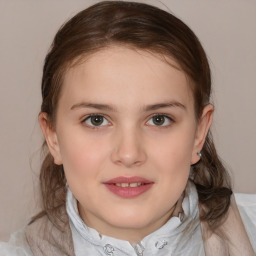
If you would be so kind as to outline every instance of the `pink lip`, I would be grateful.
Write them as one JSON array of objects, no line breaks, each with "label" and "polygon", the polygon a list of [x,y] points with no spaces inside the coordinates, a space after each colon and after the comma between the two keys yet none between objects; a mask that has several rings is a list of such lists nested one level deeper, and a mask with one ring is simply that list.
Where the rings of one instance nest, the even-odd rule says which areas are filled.
[{"label": "pink lip", "polygon": [[[117,177],[102,183],[111,191],[111,192],[120,197],[125,198],[134,198],[144,193],[150,189],[154,183],[154,182],[151,181],[141,177],[134,176],[132,177]],[[137,187],[126,187],[116,186],[116,183],[141,183],[141,185]]]}]

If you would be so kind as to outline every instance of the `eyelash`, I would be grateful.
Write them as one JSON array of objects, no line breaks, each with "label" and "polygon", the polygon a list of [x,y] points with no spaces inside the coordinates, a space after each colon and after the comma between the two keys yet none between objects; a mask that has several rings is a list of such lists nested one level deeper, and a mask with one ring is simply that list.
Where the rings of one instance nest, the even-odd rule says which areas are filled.
[{"label": "eyelash", "polygon": [[[86,121],[91,119],[91,118],[96,116],[99,117],[103,117],[103,120],[107,120],[108,124],[106,125],[101,125],[101,124],[97,126],[98,125],[90,125],[86,124],[87,126],[88,127],[92,129],[99,129],[100,127],[109,126],[110,122],[108,120],[105,116],[104,114],[91,114],[87,116],[81,121],[82,125],[84,123],[86,123]],[[164,117],[165,119],[164,123],[165,121],[166,123],[166,118],[171,124],[163,125],[151,125],[160,128],[168,128],[174,122],[173,118],[166,114],[161,113],[157,113],[152,115],[151,115],[147,122],[146,121],[146,125],[152,118],[157,117]]]}]

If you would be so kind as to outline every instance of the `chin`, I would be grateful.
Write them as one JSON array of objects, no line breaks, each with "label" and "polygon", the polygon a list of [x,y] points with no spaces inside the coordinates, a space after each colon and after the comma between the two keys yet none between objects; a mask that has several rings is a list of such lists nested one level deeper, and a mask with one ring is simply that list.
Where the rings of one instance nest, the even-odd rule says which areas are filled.
[{"label": "chin", "polygon": [[114,214],[112,215],[116,217],[114,219],[110,219],[108,222],[113,226],[124,229],[142,229],[148,226],[155,221],[154,220],[152,217],[153,216],[146,216],[146,214],[138,212],[137,212],[133,214]]}]

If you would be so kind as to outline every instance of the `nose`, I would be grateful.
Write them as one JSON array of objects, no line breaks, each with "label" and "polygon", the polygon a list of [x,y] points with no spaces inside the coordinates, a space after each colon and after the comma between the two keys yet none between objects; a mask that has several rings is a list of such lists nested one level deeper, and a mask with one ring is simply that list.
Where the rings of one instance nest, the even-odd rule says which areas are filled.
[{"label": "nose", "polygon": [[115,137],[114,141],[115,141],[113,150],[111,155],[111,159],[115,164],[122,165],[128,168],[141,165],[145,162],[147,157],[146,152],[144,149],[145,147],[142,137],[139,131],[136,131],[136,129],[130,129],[132,128],[128,129],[124,129],[116,134]]}]

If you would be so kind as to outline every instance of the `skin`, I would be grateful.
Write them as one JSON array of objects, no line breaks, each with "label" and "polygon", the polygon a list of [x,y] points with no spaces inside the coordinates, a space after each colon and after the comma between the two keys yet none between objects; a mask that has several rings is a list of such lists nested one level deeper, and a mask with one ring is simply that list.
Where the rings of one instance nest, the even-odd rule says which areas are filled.
[{"label": "skin", "polygon": [[[50,151],[56,164],[63,164],[65,173],[69,187],[78,201],[79,212],[85,223],[102,234],[133,242],[138,241],[150,233],[161,227],[172,215],[175,205],[185,188],[188,178],[191,165],[200,160],[197,153],[201,151],[206,136],[212,120],[213,108],[210,104],[205,107],[200,121],[195,119],[193,96],[186,76],[175,61],[168,59],[173,65],[168,64],[158,56],[147,52],[119,46],[113,46],[93,54],[82,63],[68,70],[65,75],[61,94],[58,104],[56,124],[54,128],[49,124],[47,115],[43,112],[39,116],[39,121]],[[109,191],[103,183],[118,176],[130,177],[137,176],[145,178],[153,182],[153,186],[146,192],[135,198],[122,198]],[[91,124],[90,114],[99,114],[105,117],[102,125],[96,127]],[[160,114],[164,122],[159,125],[154,122],[156,114]],[[93,106],[87,107],[86,103],[95,104],[103,104],[109,106]]]}]

